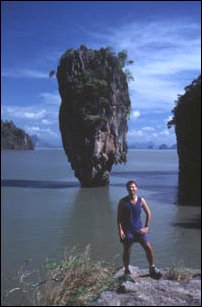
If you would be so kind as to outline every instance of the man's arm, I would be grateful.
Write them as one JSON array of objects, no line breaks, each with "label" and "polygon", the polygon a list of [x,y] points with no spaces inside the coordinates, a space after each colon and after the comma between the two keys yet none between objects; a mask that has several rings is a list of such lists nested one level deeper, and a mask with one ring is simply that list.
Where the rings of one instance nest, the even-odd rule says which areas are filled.
[{"label": "man's arm", "polygon": [[123,210],[124,202],[122,198],[119,203],[118,210],[117,219],[118,229],[119,235],[122,240],[125,238],[125,234],[123,230],[122,224],[123,218]]},{"label": "man's arm", "polygon": [[142,227],[141,233],[147,233],[149,225],[149,223],[151,219],[151,211],[149,207],[144,198],[140,199],[142,200],[142,207],[146,215],[145,225],[143,229]]}]

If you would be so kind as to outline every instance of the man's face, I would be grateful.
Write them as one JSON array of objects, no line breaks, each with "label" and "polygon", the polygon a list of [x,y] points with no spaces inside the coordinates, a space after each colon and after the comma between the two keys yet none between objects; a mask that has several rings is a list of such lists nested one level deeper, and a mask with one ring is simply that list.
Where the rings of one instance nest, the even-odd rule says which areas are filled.
[{"label": "man's face", "polygon": [[129,195],[133,195],[136,194],[137,190],[137,186],[133,183],[129,185],[128,188]]}]

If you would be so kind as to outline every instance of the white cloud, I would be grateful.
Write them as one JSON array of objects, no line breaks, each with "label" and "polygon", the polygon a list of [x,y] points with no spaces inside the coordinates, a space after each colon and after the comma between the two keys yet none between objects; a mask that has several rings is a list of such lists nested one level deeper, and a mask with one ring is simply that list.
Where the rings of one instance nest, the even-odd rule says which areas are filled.
[{"label": "white cloud", "polygon": [[141,129],[135,130],[137,129],[132,129],[128,131],[128,142],[129,146],[131,144],[149,142],[153,142],[157,145],[159,145],[165,143],[169,146],[170,146],[177,142],[176,141],[175,135],[173,130],[171,129],[155,130],[155,128],[153,127],[146,126]]},{"label": "white cloud", "polygon": [[4,107],[4,111],[3,111],[5,116],[8,116],[15,119],[19,119],[34,120],[38,120],[42,119],[47,115],[47,111],[45,109],[39,110],[37,110],[31,107],[20,107],[6,106],[8,107]]},{"label": "white cloud", "polygon": [[38,105],[28,106],[30,107],[14,106],[2,106],[4,118],[7,118],[13,120],[13,121],[17,120],[32,121],[38,121],[38,125],[40,123],[44,125],[53,124],[54,124],[59,121],[58,120],[58,106],[56,109],[55,105],[45,106],[47,105],[42,105],[42,107],[39,103]]},{"label": "white cloud", "polygon": [[132,138],[136,139],[134,138],[138,138],[138,139],[142,137],[143,135],[143,131],[141,130],[132,129],[128,131],[128,137],[132,139]]},{"label": "white cloud", "polygon": [[128,58],[133,60],[134,64],[128,67],[134,77],[135,81],[129,83],[129,87],[131,94],[131,99],[133,107],[141,109],[148,109],[159,108],[168,111],[172,109],[178,94],[183,94],[185,86],[189,84],[193,79],[197,77],[200,72],[201,62],[201,48],[200,25],[186,19],[181,16],[180,21],[174,19],[170,20],[160,20],[135,22],[130,23],[115,29],[110,29],[106,34],[92,33],[88,33],[99,41],[103,42],[107,45],[112,45],[117,52],[125,48],[128,53]]},{"label": "white cloud", "polygon": [[147,131],[150,132],[155,130],[154,127],[146,126],[142,128],[143,131]]},{"label": "white cloud", "polygon": [[140,76],[136,81],[133,87],[131,87],[131,100],[132,106],[138,108],[142,110],[151,109],[158,109],[167,111],[171,111],[174,105],[174,101],[176,100],[178,95],[180,91],[176,84],[166,81],[164,81],[154,77],[145,76]]},{"label": "white cloud", "polygon": [[49,77],[48,72],[44,72],[36,70],[26,69],[22,69],[15,68],[11,69],[3,69],[2,72],[2,77],[19,78],[25,78],[42,79],[48,79]]},{"label": "white cloud", "polygon": [[46,119],[42,119],[41,122],[43,125],[50,125],[51,123],[51,121]]},{"label": "white cloud", "polygon": [[133,111],[131,114],[131,117],[129,118],[134,119],[138,119],[136,118],[140,117],[140,111],[136,110],[137,111]]},{"label": "white cloud", "polygon": [[49,144],[58,143],[60,140],[60,134],[58,124],[58,114],[55,109],[53,105],[47,109],[43,108],[39,105],[35,105],[37,106],[23,107],[3,106],[3,115],[6,120],[12,120],[16,126],[23,129],[31,135],[35,134],[42,139],[51,143]]},{"label": "white cloud", "polygon": [[34,134],[38,134],[36,135],[44,139],[49,139],[50,137],[56,139],[60,138],[59,137],[59,135],[54,131],[50,128],[45,128],[47,129],[42,128],[39,126],[25,126],[25,130],[31,135]]},{"label": "white cloud", "polygon": [[43,101],[47,104],[59,105],[61,100],[59,93],[55,92],[53,93],[43,92],[45,93],[40,93],[39,96],[42,97]]},{"label": "white cloud", "polygon": [[169,130],[168,129],[166,130],[165,128],[164,130],[159,132],[159,135],[162,136],[169,136],[170,134]]}]

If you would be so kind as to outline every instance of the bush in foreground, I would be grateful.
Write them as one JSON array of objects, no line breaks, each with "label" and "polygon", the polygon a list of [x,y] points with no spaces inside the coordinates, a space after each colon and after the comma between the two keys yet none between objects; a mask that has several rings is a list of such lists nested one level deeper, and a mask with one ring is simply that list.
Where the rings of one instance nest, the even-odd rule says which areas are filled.
[{"label": "bush in foreground", "polygon": [[79,251],[76,247],[70,252],[65,252],[64,260],[59,263],[53,262],[48,259],[45,262],[46,273],[44,279],[37,282],[28,281],[37,271],[29,271],[22,269],[19,273],[19,286],[8,291],[7,292],[4,299],[7,301],[14,292],[20,293],[22,296],[18,305],[15,306],[22,305],[22,300],[29,302],[33,306],[83,306],[93,300],[103,291],[109,288],[114,283],[113,274],[116,269],[108,266],[103,262],[99,261],[92,261],[90,254],[90,248],[88,245],[84,251]]}]

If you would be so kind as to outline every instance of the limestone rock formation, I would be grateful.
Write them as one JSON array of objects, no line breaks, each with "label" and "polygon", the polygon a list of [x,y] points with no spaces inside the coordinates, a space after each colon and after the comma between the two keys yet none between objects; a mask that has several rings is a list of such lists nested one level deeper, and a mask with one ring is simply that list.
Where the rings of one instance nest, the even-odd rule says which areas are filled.
[{"label": "limestone rock formation", "polygon": [[174,125],[177,139],[177,148],[179,159],[179,202],[186,204],[201,204],[201,76],[200,76],[185,88],[185,94],[178,97],[177,105],[173,110],[174,117],[168,124],[168,126]]},{"label": "limestone rock formation", "polygon": [[77,49],[68,49],[61,57],[57,70],[57,77],[61,99],[61,103],[59,115],[59,122],[63,145],[65,152],[78,179],[83,187],[89,187],[107,185],[109,182],[109,174],[114,163],[119,163],[126,162],[127,156],[127,142],[126,138],[127,130],[127,117],[130,111],[130,102],[126,75],[123,70],[124,54],[120,52],[118,56],[108,48],[102,48],[99,50],[92,50],[82,45]]},{"label": "limestone rock formation", "polygon": [[34,149],[34,145],[30,137],[25,131],[21,129],[16,127],[12,121],[4,121],[6,122],[1,121],[1,149],[4,150],[32,150]]},{"label": "limestone rock formation", "polygon": [[86,306],[201,306],[201,270],[196,270],[186,269],[177,276],[172,274],[172,269],[161,269],[162,275],[163,275],[161,279],[157,280],[150,277],[147,270],[130,266],[131,275],[127,276],[123,276],[123,269],[121,269],[115,274],[114,279],[119,281],[119,286],[102,292],[98,298]]}]

